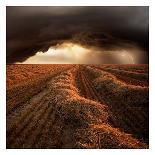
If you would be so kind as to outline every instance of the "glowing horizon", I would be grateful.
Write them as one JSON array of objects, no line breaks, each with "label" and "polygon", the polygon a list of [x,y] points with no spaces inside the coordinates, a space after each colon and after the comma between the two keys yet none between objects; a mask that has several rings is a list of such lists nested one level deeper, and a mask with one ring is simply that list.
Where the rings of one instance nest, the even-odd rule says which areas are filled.
[{"label": "glowing horizon", "polygon": [[23,62],[22,63],[18,62],[15,64],[106,64],[110,63],[127,64],[135,64],[138,62],[139,54],[139,49],[138,51],[135,47],[135,50],[130,50],[124,49],[116,51],[105,51],[101,49],[95,48],[84,47],[78,44],[77,44],[70,42],[65,42],[61,44],[59,44],[55,47],[50,47],[47,52],[38,51],[35,55],[30,57]]}]

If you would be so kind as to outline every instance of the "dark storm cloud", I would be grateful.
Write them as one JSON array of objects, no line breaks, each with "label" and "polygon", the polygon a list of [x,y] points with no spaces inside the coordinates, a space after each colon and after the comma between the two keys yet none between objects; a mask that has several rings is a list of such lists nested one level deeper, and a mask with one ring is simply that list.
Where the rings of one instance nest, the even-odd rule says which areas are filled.
[{"label": "dark storm cloud", "polygon": [[39,50],[46,51],[50,46],[54,46],[59,43],[68,40],[87,46],[94,46],[106,49],[117,49],[122,48],[125,46],[130,46],[130,44],[135,44],[147,50],[148,50],[148,25],[149,21],[148,14],[149,14],[148,7],[139,6],[133,7],[9,7],[8,5],[7,10],[7,63],[12,63],[18,61],[23,61],[27,58],[35,54]]}]

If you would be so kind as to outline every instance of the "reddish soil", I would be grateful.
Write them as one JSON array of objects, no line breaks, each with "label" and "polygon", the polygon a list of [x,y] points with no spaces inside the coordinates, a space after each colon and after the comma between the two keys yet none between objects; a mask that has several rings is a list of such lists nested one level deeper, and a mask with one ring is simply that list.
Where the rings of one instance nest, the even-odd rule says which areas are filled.
[{"label": "reddish soil", "polygon": [[149,148],[149,116],[149,92],[148,65],[7,65],[7,148],[100,148],[104,149],[121,148]]}]

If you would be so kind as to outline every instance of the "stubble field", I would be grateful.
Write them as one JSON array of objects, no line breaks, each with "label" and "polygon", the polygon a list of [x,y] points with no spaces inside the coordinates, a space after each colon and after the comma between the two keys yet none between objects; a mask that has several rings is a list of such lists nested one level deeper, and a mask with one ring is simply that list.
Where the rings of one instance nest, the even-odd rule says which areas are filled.
[{"label": "stubble field", "polygon": [[7,132],[7,148],[100,148],[104,149],[123,148],[149,148],[149,82],[148,65],[7,65]]}]

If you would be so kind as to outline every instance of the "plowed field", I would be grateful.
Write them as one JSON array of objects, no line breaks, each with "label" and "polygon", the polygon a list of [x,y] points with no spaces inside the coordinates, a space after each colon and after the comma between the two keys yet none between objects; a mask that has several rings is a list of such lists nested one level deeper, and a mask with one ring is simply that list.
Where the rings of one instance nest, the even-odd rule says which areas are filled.
[{"label": "plowed field", "polygon": [[149,148],[149,82],[148,65],[7,65],[7,144],[7,148],[100,148],[104,149],[123,148]]}]

